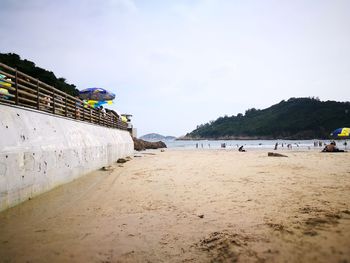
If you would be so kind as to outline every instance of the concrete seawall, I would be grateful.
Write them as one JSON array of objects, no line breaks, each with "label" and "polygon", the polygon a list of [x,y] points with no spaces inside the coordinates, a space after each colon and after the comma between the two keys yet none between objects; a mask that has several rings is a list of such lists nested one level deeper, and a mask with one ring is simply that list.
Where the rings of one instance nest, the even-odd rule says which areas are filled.
[{"label": "concrete seawall", "polygon": [[52,189],[57,186],[71,181],[85,174],[115,162],[118,158],[133,155],[133,142],[130,134],[126,131],[108,128],[63,118],[25,109],[0,105],[0,211],[6,209],[37,195]]}]

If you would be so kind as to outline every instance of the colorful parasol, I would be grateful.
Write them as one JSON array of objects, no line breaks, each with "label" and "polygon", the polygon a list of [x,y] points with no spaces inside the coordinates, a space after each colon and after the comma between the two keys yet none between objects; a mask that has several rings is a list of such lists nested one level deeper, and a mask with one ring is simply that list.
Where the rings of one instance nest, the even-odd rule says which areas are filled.
[{"label": "colorful parasol", "polygon": [[100,101],[110,101],[114,99],[115,98],[115,94],[111,92],[101,88],[90,88],[82,90],[79,93],[79,97],[84,100]]},{"label": "colorful parasol", "polygon": [[350,136],[350,128],[339,128],[335,130],[330,134],[330,135],[334,137],[341,138],[349,138]]},{"label": "colorful parasol", "polygon": [[108,104],[109,105],[113,103],[112,100],[104,101],[88,100],[87,100],[85,104],[85,107],[98,108],[104,104]]}]

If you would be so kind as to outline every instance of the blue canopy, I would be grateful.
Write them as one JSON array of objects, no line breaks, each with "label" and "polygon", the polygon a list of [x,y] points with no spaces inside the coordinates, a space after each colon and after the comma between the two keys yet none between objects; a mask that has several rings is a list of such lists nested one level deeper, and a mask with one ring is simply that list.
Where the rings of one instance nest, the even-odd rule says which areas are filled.
[{"label": "blue canopy", "polygon": [[79,97],[82,99],[86,100],[105,101],[112,100],[115,98],[115,94],[104,89],[94,87],[96,88],[88,88],[80,91],[79,93]]}]

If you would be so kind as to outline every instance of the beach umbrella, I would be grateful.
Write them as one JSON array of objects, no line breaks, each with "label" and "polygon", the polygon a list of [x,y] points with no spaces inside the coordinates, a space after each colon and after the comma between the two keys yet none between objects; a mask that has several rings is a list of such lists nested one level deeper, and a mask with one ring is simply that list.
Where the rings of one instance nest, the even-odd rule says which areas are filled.
[{"label": "beach umbrella", "polygon": [[96,87],[94,88],[89,88],[79,91],[79,97],[84,100],[103,101],[110,101],[114,99],[115,98],[115,94],[111,92],[101,88],[96,88]]},{"label": "beach umbrella", "polygon": [[350,128],[339,128],[335,130],[330,134],[333,137],[341,139],[345,139],[350,137]]},{"label": "beach umbrella", "polygon": [[98,108],[104,104],[108,104],[108,105],[112,104],[112,100],[105,101],[89,100],[88,100],[86,101],[86,105],[88,108],[88,104],[91,108]]}]

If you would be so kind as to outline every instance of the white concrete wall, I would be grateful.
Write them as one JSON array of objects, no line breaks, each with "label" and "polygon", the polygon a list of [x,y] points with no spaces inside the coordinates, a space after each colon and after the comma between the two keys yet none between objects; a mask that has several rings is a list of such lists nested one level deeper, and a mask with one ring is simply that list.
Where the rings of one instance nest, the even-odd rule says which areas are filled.
[{"label": "white concrete wall", "polygon": [[113,163],[119,158],[133,154],[133,140],[128,132],[99,126],[24,109],[0,105],[0,211],[13,206],[28,199],[62,184],[69,182],[87,173]]}]

